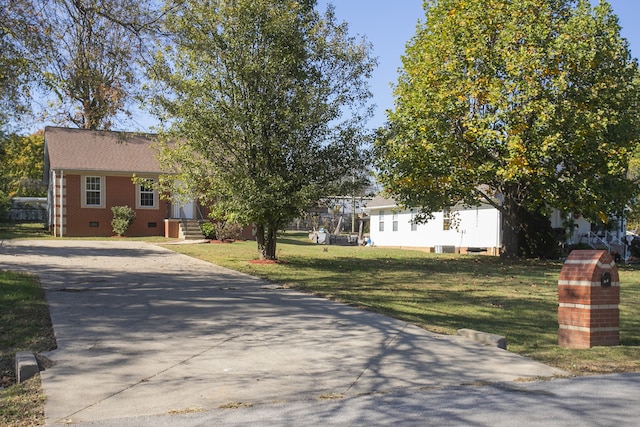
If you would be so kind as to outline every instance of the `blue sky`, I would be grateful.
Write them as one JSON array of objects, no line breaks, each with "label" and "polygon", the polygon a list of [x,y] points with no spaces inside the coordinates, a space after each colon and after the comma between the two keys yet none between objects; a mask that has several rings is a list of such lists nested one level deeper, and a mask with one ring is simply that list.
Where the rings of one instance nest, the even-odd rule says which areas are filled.
[{"label": "blue sky", "polygon": [[[396,82],[401,60],[407,41],[414,35],[417,22],[424,17],[424,13],[421,0],[318,0],[322,11],[328,3],[333,3],[338,18],[349,23],[350,33],[364,35],[373,44],[374,54],[378,59],[379,65],[371,81],[371,86],[374,97],[374,102],[377,106],[375,117],[368,123],[374,128],[383,125],[386,119],[385,111],[393,107],[391,84]],[[629,42],[632,54],[637,58],[640,54],[640,0],[609,0],[622,28],[621,33]],[[591,0],[594,5],[599,0]]]}]

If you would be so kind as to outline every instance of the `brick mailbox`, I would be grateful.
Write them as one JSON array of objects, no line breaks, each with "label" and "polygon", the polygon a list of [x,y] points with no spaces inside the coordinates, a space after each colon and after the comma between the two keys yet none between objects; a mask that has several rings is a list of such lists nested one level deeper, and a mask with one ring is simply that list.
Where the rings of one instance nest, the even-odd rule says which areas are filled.
[{"label": "brick mailbox", "polygon": [[559,325],[558,342],[561,347],[574,348],[590,348],[594,346],[614,346],[619,345],[619,314],[620,288],[618,270],[610,254],[602,250],[575,250],[570,253],[561,270],[558,285],[558,321]]}]

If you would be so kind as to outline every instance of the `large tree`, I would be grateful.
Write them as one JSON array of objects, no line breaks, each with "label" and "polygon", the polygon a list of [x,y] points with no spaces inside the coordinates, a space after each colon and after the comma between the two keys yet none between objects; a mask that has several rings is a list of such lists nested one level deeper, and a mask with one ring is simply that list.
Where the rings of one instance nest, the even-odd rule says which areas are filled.
[{"label": "large tree", "polygon": [[523,212],[544,213],[551,208],[577,213],[595,221],[620,213],[638,190],[637,183],[627,177],[629,153],[639,139],[637,62],[631,58],[627,43],[620,35],[620,28],[609,4],[603,1],[593,8],[588,0],[426,0],[425,4],[426,18],[407,47],[399,80],[395,90],[395,110],[389,113],[389,123],[377,145],[381,182],[401,204],[421,208],[425,221],[435,211],[458,204],[474,205],[486,201],[501,211],[503,222],[503,255],[517,256],[519,246],[518,237],[523,227]]},{"label": "large tree", "polygon": [[359,165],[359,146],[366,136],[363,125],[370,112],[367,102],[370,96],[367,80],[375,64],[366,41],[349,37],[347,24],[338,24],[331,7],[322,15],[315,10],[316,0],[187,0],[167,19],[167,33],[174,35],[173,42],[164,49],[153,72],[159,84],[154,102],[160,115],[171,121],[171,134],[180,141],[168,154],[165,163],[181,185],[181,192],[198,195],[205,203],[212,205],[214,217],[229,219],[256,225],[259,254],[263,259],[276,259],[276,233],[321,195],[332,191],[331,184]]},{"label": "large tree", "polygon": [[138,92],[140,72],[139,68],[150,32],[155,28],[161,15],[155,0],[132,1],[128,0],[21,0],[12,3],[12,8],[22,10],[22,3],[27,8],[23,14],[30,16],[30,21],[36,22],[28,38],[39,41],[30,51],[28,58],[36,64],[40,73],[40,80],[45,90],[42,96],[49,102],[43,109],[49,120],[88,129],[110,129],[117,120],[129,116],[132,102]]},{"label": "large tree", "polygon": [[14,0],[10,1],[0,0],[0,131],[4,128],[10,120],[26,110],[29,102],[29,85],[35,78],[35,70],[29,59],[29,51],[39,44],[36,38],[30,36],[36,32],[38,27],[30,3],[26,0]]}]

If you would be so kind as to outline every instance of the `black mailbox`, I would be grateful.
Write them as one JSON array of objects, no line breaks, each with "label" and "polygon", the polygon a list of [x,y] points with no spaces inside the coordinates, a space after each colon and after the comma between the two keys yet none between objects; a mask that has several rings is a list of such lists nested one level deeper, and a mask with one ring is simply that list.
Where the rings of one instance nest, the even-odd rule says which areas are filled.
[{"label": "black mailbox", "polygon": [[602,273],[601,278],[601,287],[611,287],[611,282],[612,278],[611,277],[611,273],[608,271],[606,271]]}]

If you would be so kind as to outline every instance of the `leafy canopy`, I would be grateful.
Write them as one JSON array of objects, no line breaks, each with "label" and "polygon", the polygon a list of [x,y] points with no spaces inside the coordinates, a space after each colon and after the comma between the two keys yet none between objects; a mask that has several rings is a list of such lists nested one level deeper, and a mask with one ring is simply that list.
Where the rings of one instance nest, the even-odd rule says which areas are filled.
[{"label": "leafy canopy", "polygon": [[42,183],[44,154],[44,133],[40,131],[28,136],[23,136],[15,134],[0,135],[0,194],[9,197],[40,197],[46,195],[46,189]]},{"label": "leafy canopy", "polygon": [[174,40],[159,53],[152,75],[158,85],[153,88],[155,112],[170,123],[169,134],[181,142],[165,150],[163,162],[174,175],[167,181],[180,185],[177,192],[198,197],[212,208],[214,217],[256,224],[259,249],[263,257],[275,259],[275,233],[288,222],[363,159],[361,145],[365,141],[364,121],[370,114],[367,101],[370,96],[367,80],[376,62],[370,58],[368,45],[349,36],[347,24],[338,24],[331,7],[322,15],[315,11],[316,0],[223,0],[211,1],[187,0],[166,19],[167,31]]},{"label": "leafy canopy", "polygon": [[376,145],[381,182],[401,204],[422,208],[423,220],[433,212],[458,203],[474,205],[484,200],[502,210],[507,233],[517,233],[521,225],[517,210],[540,211],[553,207],[568,212],[580,211],[587,218],[596,219],[620,212],[637,190],[636,184],[627,178],[628,159],[639,135],[637,62],[631,58],[627,43],[620,35],[620,28],[609,4],[604,1],[594,8],[585,0],[426,0],[425,5],[426,17],[407,46],[399,79],[395,89],[395,110],[388,113],[389,123]]}]

